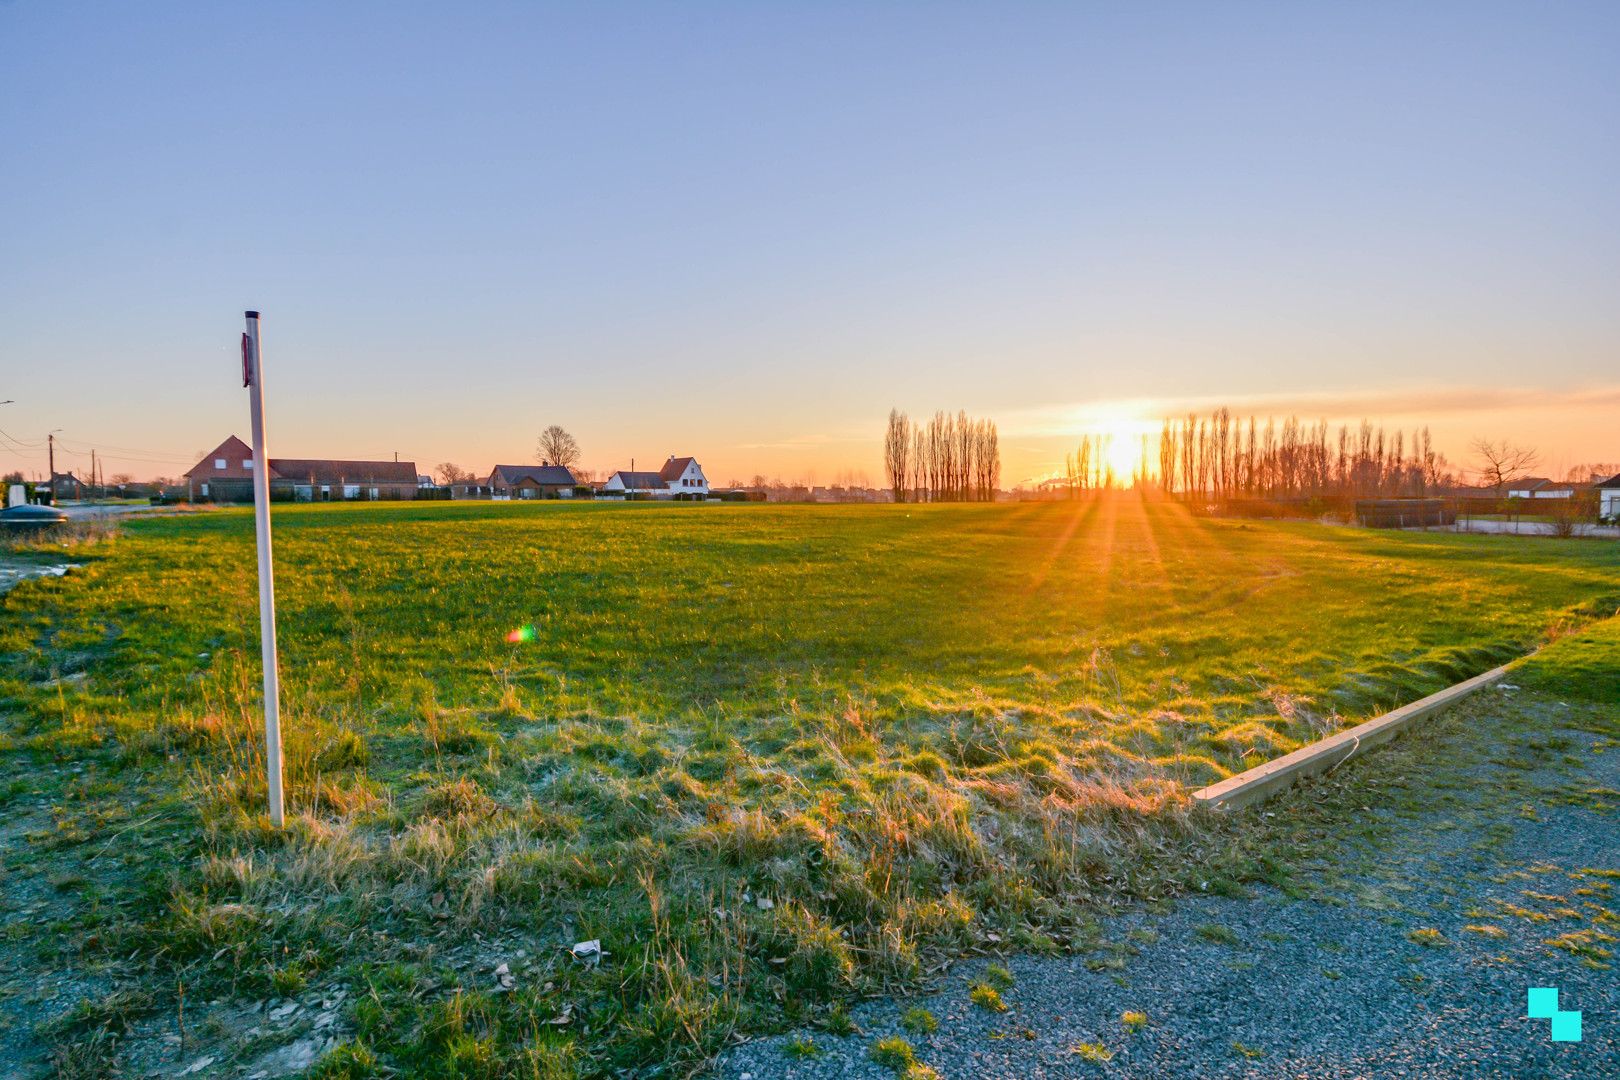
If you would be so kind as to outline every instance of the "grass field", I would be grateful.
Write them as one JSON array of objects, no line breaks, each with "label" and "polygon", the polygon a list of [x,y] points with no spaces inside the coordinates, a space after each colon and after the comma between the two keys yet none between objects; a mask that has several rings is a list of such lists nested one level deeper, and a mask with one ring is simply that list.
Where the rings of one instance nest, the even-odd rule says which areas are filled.
[{"label": "grass field", "polygon": [[[233,511],[139,521],[70,553],[84,568],[62,579],[27,582],[0,603],[8,883],[47,868],[48,896],[7,889],[8,977],[56,964],[76,974],[39,1021],[10,995],[12,1039],[53,1043],[61,1070],[93,1074],[192,1008],[194,1041],[254,1003],[345,995],[323,1031],[339,1040],[316,1075],[476,1076],[688,1071],[739,1031],[838,1019],[851,994],[914,983],[939,956],[970,948],[1084,948],[1107,904],[1271,874],[1266,852],[1188,809],[1186,791],[1510,658],[1620,606],[1620,545],[1518,537],[1420,534],[1195,519],[1179,507],[1124,498],[1070,504],[904,507],[398,505],[277,509],[277,563],[291,826],[278,836],[263,821],[251,514]],[[288,1024],[246,1040],[213,1034],[235,1067],[304,1032]],[[1604,679],[1578,634],[1560,652],[1603,693]],[[580,960],[567,947],[592,938],[607,955]]]}]

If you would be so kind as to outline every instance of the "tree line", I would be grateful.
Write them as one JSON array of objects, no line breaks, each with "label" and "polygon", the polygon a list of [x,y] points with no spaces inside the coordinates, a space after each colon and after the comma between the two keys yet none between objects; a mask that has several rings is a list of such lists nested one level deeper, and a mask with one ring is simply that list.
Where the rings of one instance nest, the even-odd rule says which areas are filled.
[{"label": "tree line", "polygon": [[1434,450],[1427,426],[1407,432],[1364,421],[1356,428],[1340,424],[1335,433],[1325,421],[1303,424],[1294,416],[1279,423],[1269,416],[1262,426],[1253,415],[1244,420],[1223,407],[1203,417],[1195,413],[1164,421],[1159,438],[1158,461],[1160,484],[1166,491],[1214,499],[1300,497],[1329,495],[1376,496],[1423,496],[1453,485],[1456,481],[1443,454]]},{"label": "tree line", "polygon": [[[1076,451],[1066,454],[1062,479],[1067,485],[1071,498],[1075,493],[1093,490],[1111,490],[1125,485],[1125,479],[1119,476],[1113,462],[1113,436],[1108,434],[1083,435]],[[1147,481],[1146,440],[1144,436],[1141,463],[1132,473],[1129,481],[1132,486],[1145,485]]]},{"label": "tree line", "polygon": [[889,486],[896,502],[994,501],[999,484],[1001,464],[997,430],[993,421],[969,417],[964,410],[953,416],[940,410],[926,422],[914,422],[899,409],[891,409],[886,430],[884,460]]}]

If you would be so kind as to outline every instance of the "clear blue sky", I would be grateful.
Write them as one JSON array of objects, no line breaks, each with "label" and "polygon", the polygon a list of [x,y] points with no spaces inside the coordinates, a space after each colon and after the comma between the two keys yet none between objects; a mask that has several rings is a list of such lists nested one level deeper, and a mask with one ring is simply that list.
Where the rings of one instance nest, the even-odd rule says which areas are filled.
[{"label": "clear blue sky", "polygon": [[[1336,398],[1409,426],[1417,399],[1458,458],[1474,430],[1542,443],[1549,461],[1620,459],[1620,4],[1010,4],[194,5],[0,2],[0,400],[0,429],[29,445],[59,427],[72,445],[127,447],[108,471],[169,472],[247,422],[234,356],[244,307],[264,310],[273,453],[453,460],[475,469],[531,458],[538,428],[557,421],[575,431],[595,469],[696,452],[718,482],[750,474],[879,473],[878,442],[888,407],[968,409],[1002,421],[1011,483],[1060,459],[1072,410],[1099,402],[1306,402],[1310,415],[1337,415]],[[42,460],[0,444],[0,467],[44,468]]]}]

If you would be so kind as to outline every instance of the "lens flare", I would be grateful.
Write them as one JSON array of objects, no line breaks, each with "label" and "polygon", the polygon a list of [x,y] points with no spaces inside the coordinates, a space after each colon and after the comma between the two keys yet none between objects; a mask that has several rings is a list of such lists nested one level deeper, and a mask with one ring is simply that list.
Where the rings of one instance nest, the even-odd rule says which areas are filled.
[{"label": "lens flare", "polygon": [[527,643],[536,640],[536,631],[533,625],[525,625],[509,632],[506,636],[507,643]]}]

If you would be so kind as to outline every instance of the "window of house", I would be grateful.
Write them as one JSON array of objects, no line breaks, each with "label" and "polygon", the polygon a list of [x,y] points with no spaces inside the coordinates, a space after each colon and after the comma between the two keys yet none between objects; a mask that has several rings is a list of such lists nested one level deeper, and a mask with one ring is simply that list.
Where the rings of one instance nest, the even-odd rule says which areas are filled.
[{"label": "window of house", "polygon": [[227,461],[223,458],[216,458],[214,463],[216,470],[223,470],[227,468]]},{"label": "window of house", "polygon": [[245,469],[252,469],[253,465],[253,460],[251,459],[243,459],[240,466]]},{"label": "window of house", "polygon": [[209,486],[206,482],[201,485],[201,494],[203,497],[207,497],[209,493]]}]

